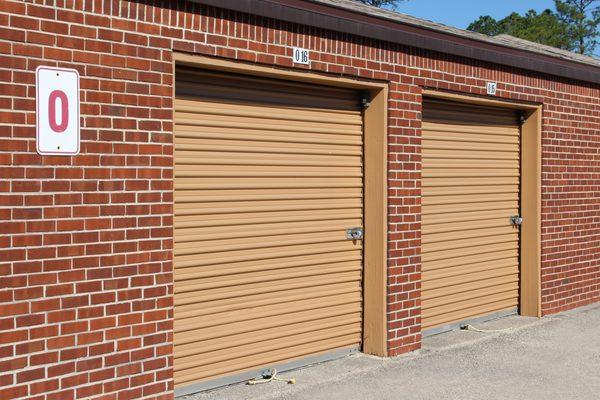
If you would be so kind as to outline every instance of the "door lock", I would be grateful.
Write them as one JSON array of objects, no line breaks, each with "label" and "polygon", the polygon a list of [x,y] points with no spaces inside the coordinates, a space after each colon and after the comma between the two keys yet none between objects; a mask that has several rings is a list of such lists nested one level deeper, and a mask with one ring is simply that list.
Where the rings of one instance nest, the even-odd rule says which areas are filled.
[{"label": "door lock", "polygon": [[520,216],[516,215],[510,217],[510,221],[513,226],[518,226],[522,225],[523,221],[523,218]]},{"label": "door lock", "polygon": [[363,238],[364,234],[364,232],[362,227],[357,227],[353,228],[350,228],[346,230],[346,238],[350,240],[359,240]]}]

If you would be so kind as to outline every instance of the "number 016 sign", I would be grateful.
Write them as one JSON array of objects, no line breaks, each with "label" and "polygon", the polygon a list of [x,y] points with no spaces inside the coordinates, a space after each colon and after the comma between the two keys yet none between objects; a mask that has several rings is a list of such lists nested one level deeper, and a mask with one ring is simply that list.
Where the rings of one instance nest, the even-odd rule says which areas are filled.
[{"label": "number 016 sign", "polygon": [[44,155],[75,155],[79,153],[80,143],[79,136],[79,76],[78,71],[71,69],[63,69],[41,66],[36,69],[36,112],[37,146],[38,153]]}]

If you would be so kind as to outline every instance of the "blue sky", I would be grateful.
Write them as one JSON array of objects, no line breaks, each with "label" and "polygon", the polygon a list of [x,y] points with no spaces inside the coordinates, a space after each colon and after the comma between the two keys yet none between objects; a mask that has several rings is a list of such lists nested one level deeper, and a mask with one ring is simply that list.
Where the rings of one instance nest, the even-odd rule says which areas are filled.
[{"label": "blue sky", "polygon": [[499,20],[514,11],[521,13],[525,12],[530,9],[534,9],[540,11],[549,8],[554,9],[554,2],[551,0],[409,0],[399,4],[397,11],[418,17],[460,28],[466,28],[470,22],[474,21],[481,15],[490,15]]},{"label": "blue sky", "polygon": [[[549,8],[554,10],[554,0],[407,0],[398,5],[397,11],[406,14],[463,29],[482,15],[490,15],[496,19],[501,19],[513,12],[517,12],[523,14],[529,10],[533,9],[539,12]],[[600,58],[600,45],[595,49],[595,57]]]}]

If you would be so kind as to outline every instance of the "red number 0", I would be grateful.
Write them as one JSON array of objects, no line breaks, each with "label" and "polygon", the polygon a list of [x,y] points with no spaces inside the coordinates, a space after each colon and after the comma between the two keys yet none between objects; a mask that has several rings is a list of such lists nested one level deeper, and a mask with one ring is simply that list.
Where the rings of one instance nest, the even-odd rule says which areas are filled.
[{"label": "red number 0", "polygon": [[[64,132],[68,125],[69,112],[68,111],[68,100],[67,96],[63,91],[59,90],[55,90],[50,93],[48,107],[49,123],[52,130],[58,133]],[[61,105],[61,122],[59,126],[56,121],[56,103],[57,99],[60,99]]]}]

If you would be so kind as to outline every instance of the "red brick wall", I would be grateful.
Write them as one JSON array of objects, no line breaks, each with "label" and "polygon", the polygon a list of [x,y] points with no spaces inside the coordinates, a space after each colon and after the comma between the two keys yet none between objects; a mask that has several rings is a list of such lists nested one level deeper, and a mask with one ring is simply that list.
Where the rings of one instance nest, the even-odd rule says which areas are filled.
[{"label": "red brick wall", "polygon": [[[173,50],[241,60],[247,62],[291,67],[291,45],[312,49],[310,70],[334,74],[389,81],[389,349],[392,356],[420,347],[420,144],[421,88],[425,86],[484,95],[486,79],[499,82],[499,97],[544,103],[543,130],[543,313],[549,314],[600,300],[600,87],[433,53],[181,2],[164,1],[162,7],[145,5],[156,2],[68,0],[22,2],[4,0],[0,2],[0,256],[0,399],[156,399],[171,398],[172,284],[172,124]],[[35,153],[35,68],[41,64],[77,68],[81,76],[81,154],[75,157],[42,157]]]}]

